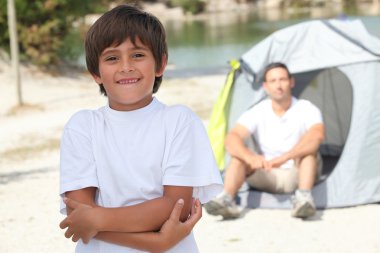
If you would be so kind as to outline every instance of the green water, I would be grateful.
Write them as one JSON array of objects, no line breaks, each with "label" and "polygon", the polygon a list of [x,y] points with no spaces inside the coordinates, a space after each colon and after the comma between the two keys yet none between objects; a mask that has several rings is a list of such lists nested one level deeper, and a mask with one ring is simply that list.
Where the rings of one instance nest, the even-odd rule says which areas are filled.
[{"label": "green water", "polygon": [[[245,13],[241,14],[235,13],[227,15],[211,15],[205,18],[199,20],[185,21],[165,21],[164,23],[167,33],[169,52],[169,64],[166,72],[166,76],[180,76],[198,74],[205,74],[219,72],[226,72],[228,69],[228,60],[240,58],[239,57],[257,43],[275,31],[293,24],[309,20],[319,18],[311,17],[310,13],[300,15],[284,16],[279,12],[273,21],[267,17],[262,17],[254,13]],[[352,19],[361,19],[369,31],[376,36],[380,37],[380,16],[374,16],[356,15],[359,11],[351,11],[352,14],[348,14],[345,18]],[[85,65],[83,56],[82,54],[76,64],[83,66]],[[322,16],[322,18],[335,18],[337,14],[333,13]]]},{"label": "green water", "polygon": [[[171,24],[167,24],[169,52],[169,65],[178,70],[191,68],[208,67],[212,67],[225,66],[229,60],[238,58],[253,46],[275,31],[290,25],[305,21],[311,19],[291,19],[293,20],[271,22],[256,20],[249,20],[245,23],[236,23],[217,28],[210,28],[206,22],[194,22],[183,26],[182,29],[173,31]],[[349,20],[358,18],[362,20],[369,31],[380,38],[380,17],[348,16]]]}]

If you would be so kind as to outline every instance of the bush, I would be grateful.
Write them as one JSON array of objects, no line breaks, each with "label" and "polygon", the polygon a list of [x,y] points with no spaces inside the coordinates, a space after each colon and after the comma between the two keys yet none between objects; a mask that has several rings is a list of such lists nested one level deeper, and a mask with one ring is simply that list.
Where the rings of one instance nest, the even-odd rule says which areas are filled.
[{"label": "bush", "polygon": [[[40,66],[46,66],[55,65],[61,62],[60,56],[60,52],[67,51],[71,44],[63,43],[73,28],[73,23],[79,20],[89,13],[100,12],[104,12],[107,0],[81,0],[80,2],[75,0],[37,0],[31,1],[19,0],[15,0],[15,4],[17,19],[17,29],[19,40],[19,44],[21,60],[31,62]],[[0,34],[0,47],[9,52],[9,37],[7,17],[7,0],[0,0],[0,31],[5,31]]]},{"label": "bush", "polygon": [[193,14],[197,14],[203,12],[205,8],[206,4],[205,0],[169,0],[169,6],[176,7],[181,7],[185,12],[189,12]]}]

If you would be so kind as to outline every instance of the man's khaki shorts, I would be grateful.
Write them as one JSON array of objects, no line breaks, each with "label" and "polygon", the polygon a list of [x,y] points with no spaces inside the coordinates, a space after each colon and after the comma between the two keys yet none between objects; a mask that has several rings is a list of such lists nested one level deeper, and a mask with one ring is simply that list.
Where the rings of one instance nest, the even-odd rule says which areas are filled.
[{"label": "man's khaki shorts", "polygon": [[[248,176],[246,180],[249,185],[261,191],[273,193],[289,193],[293,192],[297,189],[298,185],[298,170],[295,166],[292,168],[274,168],[269,171],[261,169],[252,174],[253,175]],[[318,181],[321,175],[322,169],[322,163],[320,155],[318,155],[317,162],[317,170],[315,182],[319,182]]]}]

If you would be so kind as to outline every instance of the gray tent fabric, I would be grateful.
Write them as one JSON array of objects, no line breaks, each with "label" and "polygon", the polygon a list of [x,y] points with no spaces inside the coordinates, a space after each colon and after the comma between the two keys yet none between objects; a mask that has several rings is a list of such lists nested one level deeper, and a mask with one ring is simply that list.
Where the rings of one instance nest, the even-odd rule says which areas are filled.
[{"label": "gray tent fabric", "polygon": [[[293,96],[308,99],[321,109],[326,129],[326,139],[320,149],[324,163],[322,179],[314,188],[312,193],[318,208],[329,208],[350,206],[380,202],[380,76],[380,40],[368,33],[361,20],[330,20],[316,20],[305,22],[285,28],[274,33],[252,48],[241,57],[241,69],[235,80],[232,90],[228,121],[228,128],[232,127],[241,113],[267,96],[262,88],[262,72],[266,65],[272,62],[284,62],[296,79],[296,86],[293,92]],[[291,208],[290,195],[284,194],[272,194],[248,189],[243,187],[238,196],[241,205],[250,208]],[[230,159],[226,155],[226,162]]]}]

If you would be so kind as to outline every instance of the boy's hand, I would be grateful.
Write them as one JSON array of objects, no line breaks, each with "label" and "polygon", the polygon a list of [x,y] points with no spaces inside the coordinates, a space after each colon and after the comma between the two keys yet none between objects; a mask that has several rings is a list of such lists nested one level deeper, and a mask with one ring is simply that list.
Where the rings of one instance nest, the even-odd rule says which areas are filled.
[{"label": "boy's hand", "polygon": [[64,201],[67,207],[68,208],[72,209],[71,213],[60,223],[60,228],[63,229],[67,228],[65,235],[66,238],[71,238],[72,236],[72,241],[77,242],[80,238],[86,245],[90,239],[94,237],[98,232],[94,223],[95,208],[68,198],[65,198]]},{"label": "boy's hand", "polygon": [[188,218],[185,222],[181,222],[180,219],[181,212],[184,205],[183,199],[179,199],[176,203],[173,209],[169,218],[163,225],[159,233],[163,236],[165,242],[169,244],[171,247],[173,246],[188,235],[189,235],[196,223],[201,219],[202,215],[202,207],[200,202],[198,199],[193,201],[191,212],[190,216]]}]

